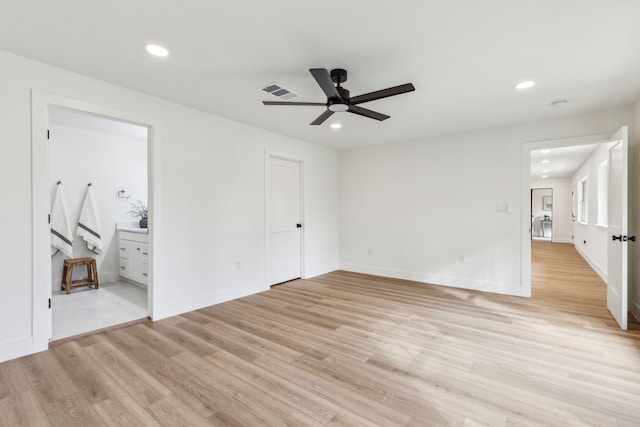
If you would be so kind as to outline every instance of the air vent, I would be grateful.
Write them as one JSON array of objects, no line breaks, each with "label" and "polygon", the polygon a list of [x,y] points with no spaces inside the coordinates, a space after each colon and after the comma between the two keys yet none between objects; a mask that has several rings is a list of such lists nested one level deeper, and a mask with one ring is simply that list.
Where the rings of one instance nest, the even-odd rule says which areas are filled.
[{"label": "air vent", "polygon": [[276,83],[271,83],[261,88],[261,90],[270,94],[282,100],[289,100],[298,97],[299,95],[288,89],[287,89]]}]

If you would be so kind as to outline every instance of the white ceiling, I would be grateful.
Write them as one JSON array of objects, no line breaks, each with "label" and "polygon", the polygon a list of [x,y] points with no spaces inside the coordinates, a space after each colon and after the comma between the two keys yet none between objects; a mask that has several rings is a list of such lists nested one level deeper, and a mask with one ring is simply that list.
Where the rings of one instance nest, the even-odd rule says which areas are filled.
[{"label": "white ceiling", "polygon": [[531,150],[531,179],[539,179],[545,176],[550,179],[557,178],[563,178],[573,176],[600,144],[590,144],[586,145],[560,147],[551,149]]},{"label": "white ceiling", "polygon": [[[199,0],[106,0],[0,0],[0,48],[14,53],[269,130],[332,147],[341,148],[420,139],[457,132],[541,120],[628,105],[640,97],[640,24],[640,0],[402,0],[328,0],[312,2],[296,0],[247,1]],[[325,97],[307,70],[311,68],[347,68],[350,77],[344,86],[356,95],[412,81],[417,91],[361,105],[391,116],[384,123],[347,113],[336,114],[324,126],[308,126],[323,111],[323,107],[291,107],[263,106],[261,100],[275,99],[257,89],[274,81],[302,95],[297,101],[325,102]],[[142,47],[151,42],[162,44],[172,52],[168,58],[151,58]],[[513,89],[515,82],[533,78],[538,85],[521,93]],[[568,105],[559,109],[549,104],[556,99],[568,99]],[[334,117],[344,124],[341,130],[329,129]]]}]

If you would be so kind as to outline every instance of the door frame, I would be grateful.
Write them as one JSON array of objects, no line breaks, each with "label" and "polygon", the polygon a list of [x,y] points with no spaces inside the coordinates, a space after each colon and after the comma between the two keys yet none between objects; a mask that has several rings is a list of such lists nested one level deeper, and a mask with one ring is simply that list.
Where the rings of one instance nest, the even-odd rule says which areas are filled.
[{"label": "door frame", "polygon": [[49,346],[49,339],[52,325],[51,320],[51,309],[46,302],[52,297],[51,272],[50,227],[47,219],[51,208],[49,158],[49,141],[47,136],[49,128],[49,107],[63,108],[147,127],[148,205],[150,216],[149,237],[150,257],[149,261],[148,308],[149,315],[153,320],[156,295],[154,283],[155,271],[155,237],[162,218],[158,209],[161,193],[156,178],[159,174],[159,124],[157,120],[149,117],[101,105],[35,90],[31,91],[32,106],[32,152],[31,159],[32,199],[32,335],[33,339],[32,352],[45,351]]},{"label": "door frame", "polygon": [[[534,225],[533,224],[533,203],[534,205],[533,195],[535,190],[551,190],[552,203],[551,216],[552,220],[551,233],[550,241],[553,242],[555,222],[553,221],[554,211],[553,205],[555,205],[553,202],[554,187],[530,187],[531,198],[530,203],[530,212],[529,212],[531,219],[531,226],[530,239],[533,240]],[[544,232],[544,228],[541,224],[543,234]]]},{"label": "door frame", "polygon": [[264,285],[267,289],[271,286],[267,282],[267,273],[269,268],[268,261],[268,257],[271,240],[271,231],[270,226],[271,214],[269,201],[271,193],[270,170],[271,172],[271,159],[276,159],[298,163],[299,167],[300,209],[300,218],[302,226],[300,230],[300,276],[302,279],[306,278],[305,245],[305,233],[306,225],[304,187],[305,189],[305,175],[304,160],[293,156],[278,153],[265,150],[265,197],[264,201],[265,211],[265,219],[264,228],[265,232],[264,251]]},{"label": "door frame", "polygon": [[531,210],[530,206],[531,200],[531,151],[541,149],[583,145],[599,143],[604,143],[609,140],[610,134],[603,133],[573,137],[534,141],[526,142],[521,144],[521,227],[521,290],[520,295],[526,297],[531,297]]}]

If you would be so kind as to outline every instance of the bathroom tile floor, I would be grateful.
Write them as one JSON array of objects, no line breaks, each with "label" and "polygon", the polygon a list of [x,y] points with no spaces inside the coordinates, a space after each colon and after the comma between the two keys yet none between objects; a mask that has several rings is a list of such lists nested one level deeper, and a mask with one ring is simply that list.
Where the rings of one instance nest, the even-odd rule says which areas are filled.
[{"label": "bathroom tile floor", "polygon": [[53,310],[52,340],[55,340],[143,318],[148,317],[147,302],[147,290],[123,281],[101,284],[98,290],[87,287],[74,289],[68,296],[64,291],[54,291],[53,296],[52,306]]}]

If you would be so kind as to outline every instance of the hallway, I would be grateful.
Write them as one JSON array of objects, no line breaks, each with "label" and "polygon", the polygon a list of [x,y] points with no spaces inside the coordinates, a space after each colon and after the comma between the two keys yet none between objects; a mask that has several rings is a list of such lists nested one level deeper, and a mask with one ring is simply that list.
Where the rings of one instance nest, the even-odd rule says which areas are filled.
[{"label": "hallway", "polygon": [[[597,325],[618,330],[618,326],[606,306],[606,284],[602,279],[579,254],[571,244],[554,243],[542,241],[532,241],[532,294],[531,303],[543,307],[562,312],[585,316],[585,325]],[[640,330],[640,326],[631,314],[629,320],[629,330]]]}]

